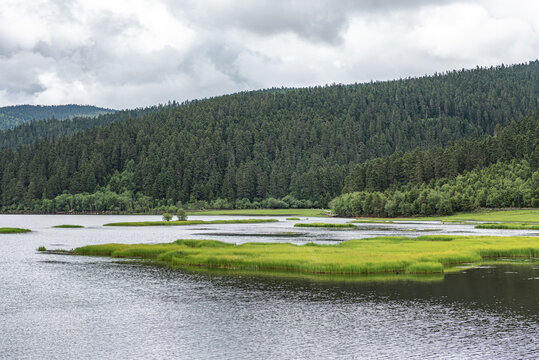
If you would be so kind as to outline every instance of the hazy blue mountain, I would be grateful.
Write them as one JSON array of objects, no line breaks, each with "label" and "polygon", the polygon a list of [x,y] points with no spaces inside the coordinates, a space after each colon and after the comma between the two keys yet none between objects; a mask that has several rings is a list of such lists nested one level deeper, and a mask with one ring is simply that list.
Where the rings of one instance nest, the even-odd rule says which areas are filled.
[{"label": "hazy blue mountain", "polygon": [[75,117],[94,117],[103,114],[116,112],[115,110],[109,109],[86,105],[77,105],[72,104],[68,105],[54,105],[50,106],[34,105],[21,105],[0,107],[0,130],[13,128],[19,125],[30,122],[35,121],[54,118],[59,120],[63,120]]}]

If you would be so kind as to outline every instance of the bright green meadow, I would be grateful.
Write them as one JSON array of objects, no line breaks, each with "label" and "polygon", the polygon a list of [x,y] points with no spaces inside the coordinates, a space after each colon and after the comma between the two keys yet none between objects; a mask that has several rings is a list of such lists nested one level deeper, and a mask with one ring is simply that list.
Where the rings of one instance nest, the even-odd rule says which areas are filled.
[{"label": "bright green meadow", "polygon": [[530,230],[539,230],[539,224],[521,223],[486,223],[482,224],[479,224],[475,226],[475,228],[482,229],[507,229]]},{"label": "bright green meadow", "polygon": [[198,267],[254,271],[273,271],[297,273],[343,275],[389,273],[423,274],[442,273],[453,265],[467,263],[477,263],[486,258],[513,257],[518,258],[533,258],[539,256],[539,237],[452,236],[448,235],[430,235],[416,238],[398,237],[382,237],[347,241],[334,245],[324,245],[311,243],[304,245],[297,245],[289,243],[246,243],[238,245],[212,240],[178,240],[172,243],[160,244],[110,244],[86,246],[75,249],[70,253],[78,255],[108,256],[118,258],[133,258],[150,259],[173,266],[188,267]]},{"label": "bright green meadow", "polygon": [[290,216],[313,217],[328,217],[328,213],[327,210],[321,209],[303,209],[290,208],[286,209],[245,209],[223,210],[215,210],[193,211],[188,211],[189,215],[220,215],[225,216],[229,215],[244,216]]},{"label": "bright green meadow", "polygon": [[104,224],[104,226],[184,226],[188,225],[211,224],[234,224],[257,223],[261,223],[278,222],[278,219],[238,219],[234,220],[213,220],[209,221],[199,220],[175,221],[157,221],[135,222],[121,222]]},{"label": "bright green meadow", "polygon": [[7,234],[22,233],[26,233],[32,231],[28,229],[19,228],[5,227],[1,227],[0,230],[0,234]]}]

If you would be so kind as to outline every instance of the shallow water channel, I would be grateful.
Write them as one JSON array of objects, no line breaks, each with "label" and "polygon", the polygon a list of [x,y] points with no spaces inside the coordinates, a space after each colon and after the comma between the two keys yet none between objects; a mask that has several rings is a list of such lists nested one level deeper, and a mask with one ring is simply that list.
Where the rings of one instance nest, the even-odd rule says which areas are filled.
[{"label": "shallow water channel", "polygon": [[[539,359],[539,262],[521,266],[513,262],[414,281],[391,278],[374,281],[362,279],[328,279],[193,272],[114,259],[37,253],[36,248],[43,245],[48,249],[69,249],[83,245],[115,242],[126,243],[149,243],[168,242],[181,238],[213,239],[235,242],[259,241],[316,242],[333,243],[350,239],[387,235],[416,236],[427,234],[498,235],[539,235],[535,230],[479,230],[470,225],[453,225],[428,222],[380,224],[358,224],[358,230],[341,230],[292,227],[295,222],[345,222],[351,219],[315,219],[288,222],[283,216],[278,223],[175,226],[171,227],[115,228],[101,226],[107,222],[160,220],[159,216],[0,215],[0,227],[20,227],[32,229],[31,233],[0,236],[0,358],[127,359],[177,358],[186,359],[325,359],[341,358],[396,359]],[[57,229],[52,226],[62,224],[84,225],[84,229]],[[224,219],[228,217],[193,217],[189,219]]]}]

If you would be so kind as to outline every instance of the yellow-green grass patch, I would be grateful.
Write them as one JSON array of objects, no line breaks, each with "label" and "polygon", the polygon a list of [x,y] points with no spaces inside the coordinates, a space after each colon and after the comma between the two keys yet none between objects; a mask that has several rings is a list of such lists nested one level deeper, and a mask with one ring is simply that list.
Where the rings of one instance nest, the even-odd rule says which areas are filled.
[{"label": "yellow-green grass patch", "polygon": [[278,222],[278,219],[237,219],[235,220],[213,220],[209,221],[201,220],[175,221],[156,221],[134,222],[121,222],[104,224],[104,226],[185,226],[189,225],[212,224],[236,224],[261,223]]},{"label": "yellow-green grass patch", "polygon": [[383,223],[394,223],[394,222],[390,220],[378,219],[358,219],[348,222],[351,223],[378,223],[376,224]]},{"label": "yellow-green grass patch", "polygon": [[314,217],[328,217],[328,211],[323,209],[300,209],[290,208],[288,209],[245,209],[223,210],[213,210],[193,211],[189,211],[189,215],[221,215],[226,216],[230,215],[239,216],[291,216]]},{"label": "yellow-green grass patch", "polygon": [[93,245],[75,249],[72,254],[107,256],[123,258],[146,258],[181,267],[199,267],[254,271],[273,271],[299,273],[345,275],[370,274],[396,272],[414,274],[442,273],[446,268],[456,264],[481,262],[484,258],[512,257],[521,258],[533,258],[539,256],[539,237],[454,236],[447,235],[443,236],[430,235],[416,238],[398,237],[382,237],[348,241],[333,245],[314,244],[296,245],[289,243],[247,243],[238,245],[212,240],[180,240],[167,244],[115,244]]},{"label": "yellow-green grass patch", "polygon": [[6,227],[0,227],[0,234],[7,234],[24,233],[31,232],[31,230],[22,228]]},{"label": "yellow-green grass patch", "polygon": [[486,223],[482,224],[479,224],[475,226],[475,228],[482,229],[506,229],[529,230],[539,230],[539,224],[521,223]]}]

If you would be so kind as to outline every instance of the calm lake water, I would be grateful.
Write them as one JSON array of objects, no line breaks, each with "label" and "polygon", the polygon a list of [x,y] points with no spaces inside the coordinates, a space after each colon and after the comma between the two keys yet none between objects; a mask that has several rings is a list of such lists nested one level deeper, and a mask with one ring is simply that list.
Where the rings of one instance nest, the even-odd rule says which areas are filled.
[{"label": "calm lake water", "polygon": [[[539,359],[539,262],[523,265],[511,264],[480,268],[423,281],[391,280],[380,281],[324,280],[212,273],[198,273],[105,258],[67,256],[36,253],[37,247],[42,245],[49,249],[70,249],[82,245],[114,242],[129,243],[169,242],[179,238],[216,239],[235,242],[255,241],[326,242],[385,235],[419,236],[425,234],[539,235],[537,231],[477,230],[470,225],[444,225],[432,222],[397,224],[359,224],[360,230],[338,230],[293,228],[294,221],[287,221],[282,216],[279,223],[234,225],[199,225],[184,227],[116,228],[103,227],[103,223],[121,221],[160,220],[159,216],[65,216],[1,215],[0,226],[28,227],[34,232],[26,234],[0,235],[0,358],[19,359],[151,359],[170,358],[193,359],[352,359],[357,358],[380,359]],[[85,229],[53,229],[58,224],[83,224]],[[346,222],[346,219],[323,219],[324,222]],[[434,233],[413,230],[442,229]],[[226,217],[197,217],[211,220]],[[308,221],[321,221],[312,217]]]}]

